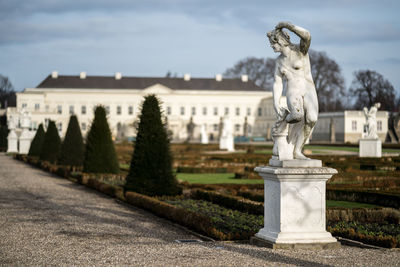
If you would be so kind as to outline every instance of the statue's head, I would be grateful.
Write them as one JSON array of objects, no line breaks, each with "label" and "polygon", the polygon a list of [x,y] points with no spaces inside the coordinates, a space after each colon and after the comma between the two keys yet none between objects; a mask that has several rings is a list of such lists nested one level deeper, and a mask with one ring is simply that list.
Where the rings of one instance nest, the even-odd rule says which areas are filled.
[{"label": "statue's head", "polygon": [[282,46],[286,46],[290,45],[290,38],[289,34],[281,29],[275,29],[267,33],[271,46],[274,50],[275,52],[279,52],[276,49],[278,44],[279,45]]},{"label": "statue's head", "polygon": [[378,102],[377,104],[376,102],[374,106],[379,109],[381,107],[381,103]]}]

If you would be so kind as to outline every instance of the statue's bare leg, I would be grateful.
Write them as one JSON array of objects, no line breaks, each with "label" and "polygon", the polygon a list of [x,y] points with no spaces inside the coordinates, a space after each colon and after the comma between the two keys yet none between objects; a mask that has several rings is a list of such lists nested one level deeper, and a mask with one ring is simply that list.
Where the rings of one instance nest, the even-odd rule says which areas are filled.
[{"label": "statue's bare leg", "polygon": [[287,100],[288,108],[290,112],[286,118],[286,121],[291,124],[291,125],[288,137],[288,143],[294,146],[293,157],[296,159],[307,159],[302,153],[301,151],[305,141],[304,142],[305,115],[303,95],[299,94],[287,94]]},{"label": "statue's bare leg", "polygon": [[304,101],[304,119],[300,122],[293,126],[293,134],[297,135],[294,139],[294,159],[306,159],[308,158],[301,152],[307,140],[310,136],[317,121],[318,117],[318,106],[317,97],[315,93],[305,94]]}]

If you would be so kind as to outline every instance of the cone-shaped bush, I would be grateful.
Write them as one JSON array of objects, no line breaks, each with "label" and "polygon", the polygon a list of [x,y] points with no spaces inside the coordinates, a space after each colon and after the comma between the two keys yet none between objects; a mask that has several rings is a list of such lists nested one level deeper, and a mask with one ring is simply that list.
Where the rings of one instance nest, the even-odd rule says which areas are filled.
[{"label": "cone-shaped bush", "polygon": [[61,145],[61,141],[54,121],[49,121],[48,127],[44,137],[42,148],[40,155],[40,160],[47,161],[51,163],[56,163],[57,160],[59,155]]},{"label": "cone-shaped bush", "polygon": [[38,157],[39,157],[41,152],[45,134],[43,127],[43,124],[40,124],[32,141],[30,147],[28,154],[29,156]]},{"label": "cone-shaped bush", "polygon": [[148,95],[145,99],[142,105],[135,145],[129,173],[126,179],[125,190],[132,191],[152,196],[159,195],[177,195],[182,192],[181,188],[177,185],[177,181],[172,170],[172,156],[170,150],[170,144],[166,130],[162,122],[160,106],[159,102],[155,95]]},{"label": "cone-shaped bush", "polygon": [[66,134],[63,142],[62,143],[60,155],[58,162],[59,165],[76,166],[76,167],[83,166],[84,158],[84,147],[83,140],[80,127],[76,116],[72,115],[70,118]]},{"label": "cone-shaped bush", "polygon": [[101,106],[97,106],[95,112],[95,116],[88,134],[87,136],[85,153],[84,166],[84,172],[95,173],[119,173],[119,165],[116,154],[113,142],[111,136],[111,132],[107,121],[105,108]]},{"label": "cone-shaped bush", "polygon": [[7,140],[8,134],[8,130],[7,126],[3,125],[5,126],[0,125],[0,151],[7,151],[8,143],[8,138]]}]

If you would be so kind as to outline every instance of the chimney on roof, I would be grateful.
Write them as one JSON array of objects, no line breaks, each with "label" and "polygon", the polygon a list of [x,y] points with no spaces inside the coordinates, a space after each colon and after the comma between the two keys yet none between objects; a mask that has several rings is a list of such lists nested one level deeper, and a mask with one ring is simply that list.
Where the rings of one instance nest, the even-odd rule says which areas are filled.
[{"label": "chimney on roof", "polygon": [[81,72],[80,75],[80,79],[86,79],[86,72]]},{"label": "chimney on roof", "polygon": [[190,81],[191,77],[191,75],[189,74],[184,74],[184,81]]},{"label": "chimney on roof", "polygon": [[241,78],[242,82],[248,82],[248,75],[242,75]]},{"label": "chimney on roof", "polygon": [[222,81],[222,74],[217,74],[215,77],[216,81],[218,82]]},{"label": "chimney on roof", "polygon": [[115,80],[120,80],[122,78],[122,74],[120,72],[116,72],[115,75]]},{"label": "chimney on roof", "polygon": [[58,71],[52,71],[51,76],[53,79],[57,79],[58,77]]}]

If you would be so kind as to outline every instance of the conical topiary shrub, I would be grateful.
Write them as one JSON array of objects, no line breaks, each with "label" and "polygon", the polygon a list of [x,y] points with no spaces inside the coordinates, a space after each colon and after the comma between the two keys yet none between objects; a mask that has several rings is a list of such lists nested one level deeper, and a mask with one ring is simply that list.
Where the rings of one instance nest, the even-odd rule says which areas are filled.
[{"label": "conical topiary shrub", "polygon": [[78,167],[83,166],[84,156],[84,147],[83,140],[80,127],[76,116],[72,115],[70,118],[66,134],[61,146],[60,156],[59,157],[58,164],[61,165],[73,166]]},{"label": "conical topiary shrub", "polygon": [[142,105],[135,145],[129,173],[126,179],[125,190],[130,191],[134,191],[152,196],[159,195],[177,195],[182,192],[172,171],[172,156],[170,150],[170,144],[166,130],[161,119],[162,114],[160,109],[159,102],[155,95],[148,95],[145,99]]},{"label": "conical topiary shrub", "polygon": [[37,157],[39,157],[41,152],[45,134],[43,127],[43,124],[40,124],[32,141],[30,147],[28,154],[28,156]]},{"label": "conical topiary shrub", "polygon": [[8,143],[8,138],[7,140],[8,134],[8,130],[7,126],[3,125],[5,126],[0,125],[0,151],[7,151]]},{"label": "conical topiary shrub", "polygon": [[54,121],[49,121],[48,127],[44,137],[44,139],[40,155],[40,160],[44,161],[48,161],[51,163],[56,163],[57,160],[59,155],[61,145],[61,141]]},{"label": "conical topiary shrub", "polygon": [[84,172],[95,173],[119,173],[119,165],[116,154],[113,142],[111,136],[111,132],[107,121],[105,108],[101,106],[97,106],[95,110],[95,116],[88,134],[87,136],[85,153],[84,166]]}]

